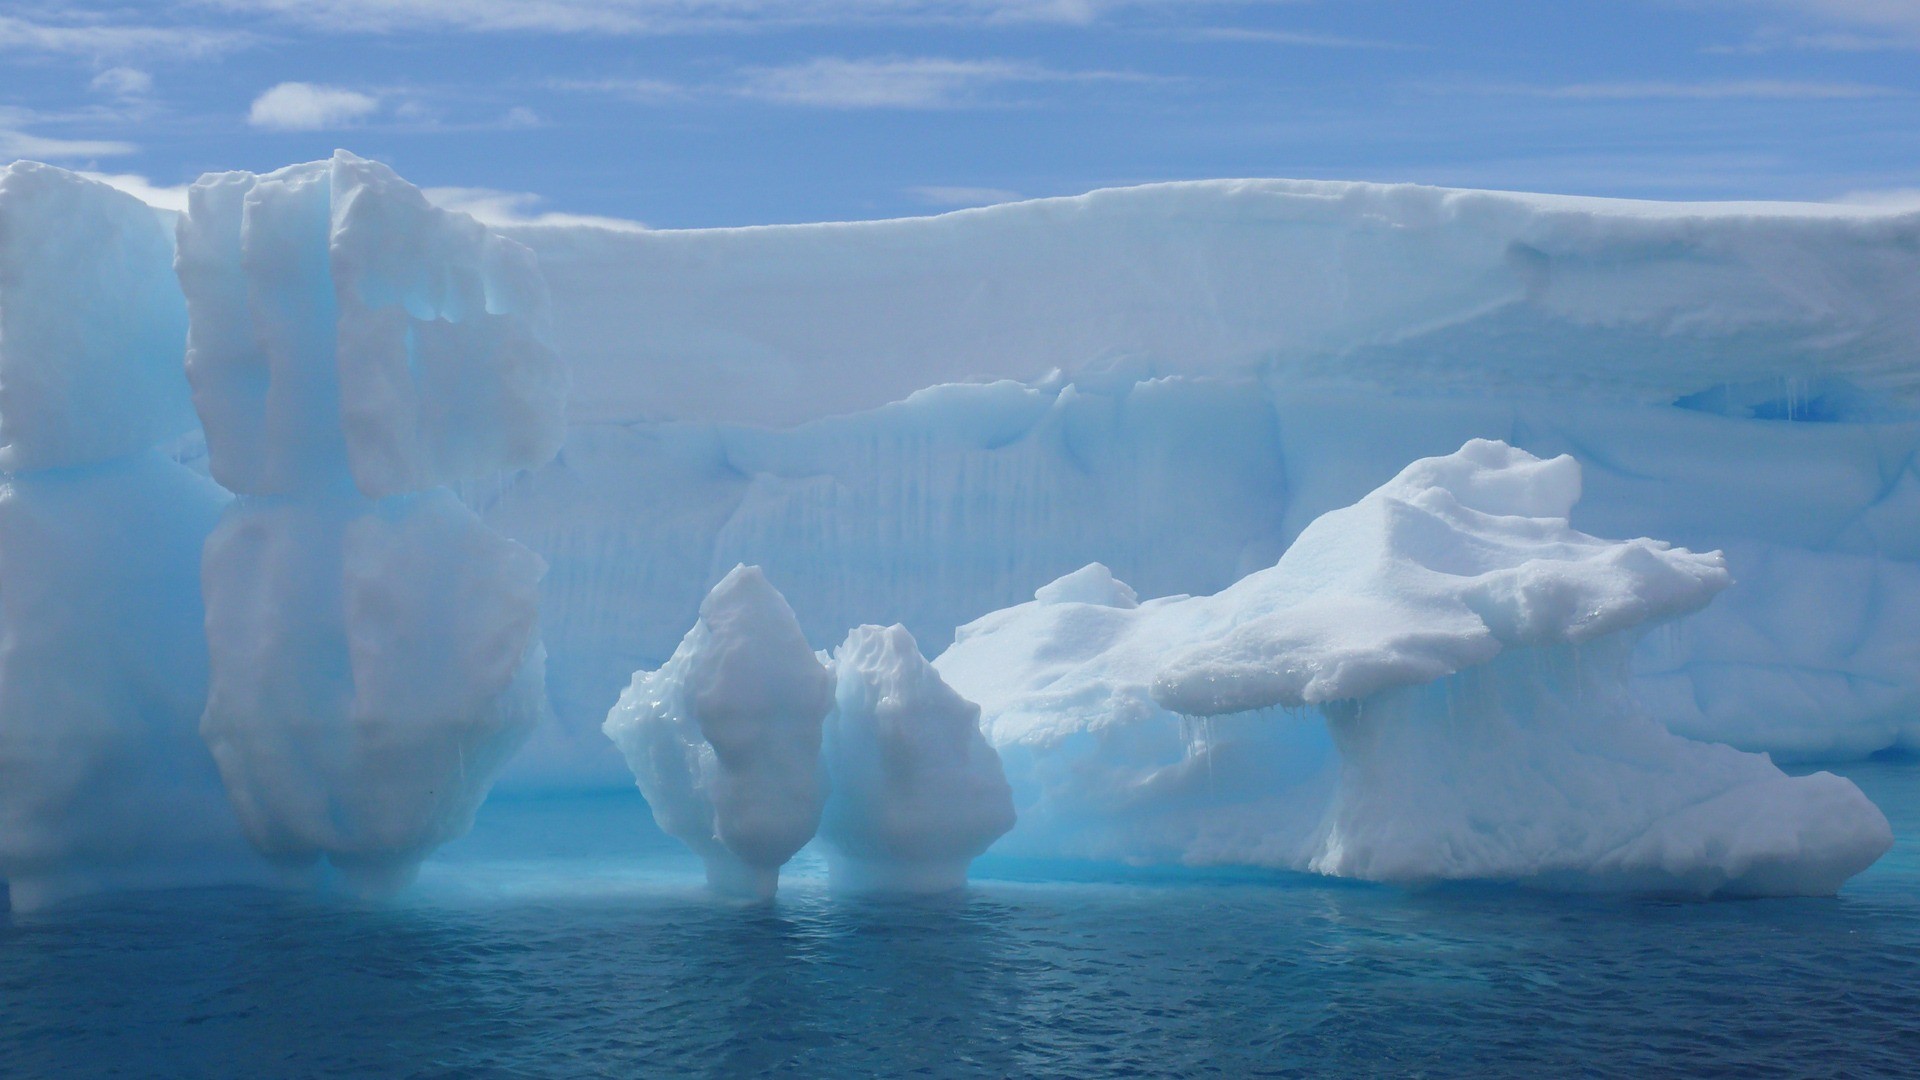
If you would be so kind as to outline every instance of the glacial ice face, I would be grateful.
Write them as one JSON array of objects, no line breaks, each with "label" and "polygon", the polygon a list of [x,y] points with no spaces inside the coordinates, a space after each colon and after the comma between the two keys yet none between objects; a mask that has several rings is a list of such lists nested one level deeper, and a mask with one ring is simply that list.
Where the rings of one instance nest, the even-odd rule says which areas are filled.
[{"label": "glacial ice face", "polygon": [[202,729],[250,839],[263,854],[283,865],[309,866],[324,855],[356,890],[378,892],[405,884],[427,852],[466,831],[493,778],[544,713],[543,658],[537,635],[537,585],[543,566],[528,550],[489,531],[446,491],[367,504],[359,500],[241,499],[230,506],[205,547],[204,574],[212,679]]},{"label": "glacial ice face", "polygon": [[546,286],[531,252],[462,215],[441,210],[385,166],[341,151],[326,161],[293,166],[268,174],[230,173],[205,176],[189,190],[189,209],[178,228],[178,275],[192,316],[186,361],[215,479],[240,494],[282,494],[324,487],[344,472],[366,497],[379,498],[540,464],[553,456],[563,438],[568,372],[546,342],[550,318]]},{"label": "glacial ice face", "polygon": [[[1827,774],[1789,779],[1763,757],[1675,737],[1643,713],[1627,685],[1627,658],[1640,627],[1700,608],[1729,581],[1719,559],[1645,540],[1608,542],[1572,530],[1565,518],[1579,495],[1579,468],[1569,459],[1542,460],[1500,444],[1476,441],[1444,458],[1420,460],[1358,504],[1317,519],[1278,563],[1213,596],[1164,598],[1130,608],[1055,599],[997,612],[963,628],[935,665],[953,686],[985,708],[989,736],[1014,768],[1022,822],[1010,841],[1023,849],[1084,856],[1273,865],[1388,881],[1521,880],[1554,887],[1646,889],[1711,894],[1825,894],[1871,863],[1892,843],[1886,820],[1850,783]],[[1309,705],[1325,718],[1324,730],[1298,711]]]},{"label": "glacial ice face", "polygon": [[340,152],[331,159],[260,176],[238,173],[202,177],[178,226],[177,272],[192,316],[186,364],[214,478],[240,494],[206,544],[203,569],[212,678],[202,730],[251,842],[277,864],[306,868],[325,858],[353,889],[377,893],[405,883],[427,852],[465,831],[496,774],[547,711],[537,603],[543,560],[490,529],[440,484],[543,463],[555,451],[564,422],[565,372],[544,342],[546,291],[530,253],[463,216],[440,211],[386,167]]},{"label": "glacial ice face", "polygon": [[836,888],[894,892],[936,892],[964,886],[969,863],[1015,824],[1015,811],[1000,761],[979,730],[980,708],[953,691],[922,655],[910,633],[900,625],[856,627],[834,652],[835,706],[825,725],[825,759],[832,788],[820,828]]},{"label": "glacial ice face", "polygon": [[197,727],[206,696],[207,662],[198,569],[201,546],[227,497],[203,478],[150,451],[127,458],[81,468],[0,476],[0,873],[16,910],[33,909],[67,897],[105,889],[266,880],[270,874],[248,849]]},{"label": "glacial ice face", "polygon": [[705,862],[710,886],[722,894],[761,899],[774,895],[780,868],[816,834],[828,788],[821,762],[822,722],[833,703],[834,681],[807,643],[790,607],[758,567],[738,566],[717,584],[701,605],[699,620],[660,669],[639,672],[606,719],[604,732],[622,752],[661,829],[687,844]]},{"label": "glacial ice face", "polygon": [[22,161],[0,168],[0,472],[77,466],[131,456],[193,428],[193,415],[180,369],[187,323],[185,305],[170,272],[171,245],[164,226],[146,204],[111,187],[58,168]]}]

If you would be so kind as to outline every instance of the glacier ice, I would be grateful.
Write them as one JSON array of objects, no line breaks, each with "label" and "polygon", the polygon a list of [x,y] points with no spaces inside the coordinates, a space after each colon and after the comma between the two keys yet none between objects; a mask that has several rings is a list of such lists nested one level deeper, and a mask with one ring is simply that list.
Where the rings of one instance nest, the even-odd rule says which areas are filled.
[{"label": "glacier ice", "polygon": [[957,694],[925,659],[911,634],[899,624],[890,627],[864,626],[854,629],[832,655],[836,682],[834,709],[826,721],[824,745],[831,791],[820,826],[834,886],[854,890],[931,893],[964,885],[969,863],[1014,825],[1015,811],[1000,760],[979,729],[980,708]]},{"label": "glacier ice", "polygon": [[[1070,587],[967,625],[935,665],[952,685],[985,707],[990,737],[1016,767],[1024,848],[1087,857],[1266,864],[1386,881],[1516,880],[1561,887],[1642,889],[1699,894],[1829,894],[1891,846],[1887,820],[1848,782],[1826,773],[1790,779],[1763,757],[1672,735],[1642,710],[1626,679],[1632,642],[1645,626],[1700,609],[1730,581],[1720,559],[1648,540],[1604,541],[1573,530],[1565,519],[1580,495],[1579,465],[1475,439],[1450,456],[1419,460],[1360,502],[1316,519],[1277,563],[1214,595],[1131,603],[1116,590],[1087,602]],[[1076,574],[1082,582],[1107,576],[1102,568]]]},{"label": "glacier ice", "polygon": [[[1643,203],[1323,182],[1243,181],[1158,185],[904,221],[631,234],[551,225],[491,231],[437,209],[384,166],[344,154],[270,174],[204,177],[178,222],[69,172],[22,163],[0,172],[0,764],[0,868],[18,902],[117,883],[308,879],[323,854],[365,888],[388,886],[462,822],[521,738],[509,781],[558,789],[627,781],[601,723],[635,671],[666,666],[714,583],[748,563],[782,584],[805,646],[833,646],[850,626],[893,624],[934,653],[947,685],[981,705],[1022,812],[998,850],[1325,868],[1398,880],[1447,875],[1420,860],[1464,826],[1503,818],[1507,804],[1423,784],[1423,760],[1470,772],[1505,754],[1543,764],[1509,779],[1527,799],[1634,784],[1686,755],[1659,730],[1808,761],[1920,746],[1920,389],[1910,358],[1920,325],[1920,214],[1839,205]],[[1577,867],[1548,865],[1539,831],[1508,830],[1445,865],[1699,892],[1790,891],[1838,877],[1866,851],[1853,789],[1715,750],[1681,770],[1698,825],[1657,799],[1634,803],[1652,825],[1602,873],[1595,851],[1631,813],[1554,834]],[[1500,566],[1468,593],[1402,574],[1369,593],[1366,568],[1323,552],[1330,592],[1273,570],[1327,515],[1476,438],[1528,451],[1525,518],[1563,522],[1553,567]],[[1388,844],[1372,828],[1386,789],[1413,793],[1433,831]],[[1660,536],[1693,551],[1720,550],[1737,585],[1697,612],[1720,570],[1651,542],[1608,545],[1587,536]],[[793,836],[769,826],[744,890],[763,892]],[[948,669],[969,651],[1006,653],[992,686]],[[1395,523],[1407,552],[1473,517]],[[1610,764],[1554,775],[1594,739],[1617,750]],[[39,723],[53,694],[70,694],[86,724]],[[1481,514],[1494,505],[1443,476],[1429,485]],[[211,642],[182,594],[198,566]],[[1470,700],[1480,728],[1426,723]],[[209,686],[217,700],[197,746],[192,721]],[[1758,806],[1800,808],[1800,835]],[[427,770],[432,796],[401,782],[400,768]]]},{"label": "glacier ice", "polygon": [[531,252],[461,214],[440,210],[387,167],[340,151],[327,161],[296,165],[262,176],[246,173],[213,174],[193,184],[178,232],[178,275],[192,316],[186,361],[215,479],[237,494],[284,494],[328,484],[344,473],[371,499],[540,464],[553,456],[563,436],[567,370],[547,344],[549,318],[547,289]]},{"label": "glacier ice", "polygon": [[704,860],[710,886],[717,892],[749,898],[771,898],[777,887],[780,867],[813,838],[820,822],[828,785],[821,760],[822,724],[833,703],[834,681],[808,644],[790,607],[758,567],[738,566],[713,588],[701,605],[699,619],[662,668],[637,672],[604,724],[605,733],[621,750],[660,827],[692,848]]},{"label": "glacier ice", "polygon": [[211,677],[202,731],[253,846],[277,864],[299,868],[326,860],[350,888],[377,893],[405,883],[432,848],[464,832],[498,772],[547,712],[538,592],[544,561],[488,527],[442,484],[540,464],[555,452],[564,421],[565,370],[544,342],[546,291],[530,253],[463,216],[439,210],[387,167],[345,154],[265,175],[213,174],[193,184],[178,230],[177,273],[191,315],[186,365],[214,479],[239,494],[207,541],[202,564]]},{"label": "glacier ice", "polygon": [[27,162],[0,167],[0,470],[15,471],[75,466],[132,456],[193,428],[193,415],[180,369],[188,317],[171,272],[172,245],[160,219],[140,201],[106,185],[58,168]]},{"label": "glacier ice", "polygon": [[325,857],[352,889],[378,893],[406,883],[425,854],[466,831],[494,776],[542,716],[545,706],[537,616],[538,558],[523,547],[496,535],[445,490],[368,504],[356,499],[247,498],[231,503],[205,547],[204,576],[212,676],[202,730],[254,846],[277,863],[300,868]]}]

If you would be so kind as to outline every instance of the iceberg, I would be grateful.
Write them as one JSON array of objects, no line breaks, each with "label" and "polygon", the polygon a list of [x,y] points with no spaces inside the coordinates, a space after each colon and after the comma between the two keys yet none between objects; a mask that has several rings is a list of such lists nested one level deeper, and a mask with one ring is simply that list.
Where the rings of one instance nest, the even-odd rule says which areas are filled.
[{"label": "iceberg", "polygon": [[821,761],[822,724],[833,703],[834,681],[808,644],[790,607],[758,567],[738,566],[717,584],[701,605],[699,618],[668,662],[655,671],[639,671],[606,719],[604,732],[622,752],[661,829],[688,845],[705,863],[709,884],[718,893],[752,899],[768,899],[776,892],[780,867],[813,838],[821,819],[828,784]]},{"label": "iceberg", "polygon": [[275,879],[247,847],[197,727],[206,698],[208,664],[198,572],[201,548],[229,497],[155,447],[193,426],[181,364],[186,309],[171,281],[171,246],[158,220],[136,199],[62,170],[22,162],[0,171],[0,551],[0,876],[13,907],[25,911],[96,890]]},{"label": "iceberg", "polygon": [[979,729],[980,709],[947,686],[902,625],[856,627],[834,652],[835,706],[826,722],[824,748],[831,789],[820,829],[834,886],[852,891],[939,892],[964,886],[969,863],[1014,826],[1015,812],[1001,762]]},{"label": "iceberg", "polygon": [[1584,465],[1578,525],[1601,536],[1656,535],[1695,550],[1721,550],[1743,587],[1696,615],[1643,637],[1631,660],[1635,693],[1683,733],[1797,761],[1845,760],[1920,743],[1920,585],[1920,428],[1910,355],[1920,332],[1920,214],[1883,208],[1792,203],[1664,203],[1312,181],[1246,180],[1151,185],[894,221],[624,233],[554,224],[502,230],[534,251],[554,291],[554,342],[575,370],[565,451],[541,470],[460,490],[490,524],[549,559],[542,609],[559,725],[516,763],[517,783],[592,787],[624,776],[596,730],[633,670],[664,662],[712,583],[738,562],[762,565],[781,584],[815,647],[832,647],[850,625],[901,622],[932,655],[957,626],[1030,597],[1035,586],[1097,561],[1148,596],[1214,593],[1275,560],[1313,519],[1364,497],[1414,459],[1447,454],[1478,436]]},{"label": "iceberg", "polygon": [[213,478],[238,495],[283,494],[312,489],[346,475],[365,496],[375,499],[538,465],[553,457],[563,437],[568,371],[545,341],[551,331],[547,289],[531,252],[462,214],[440,210],[386,166],[340,151],[327,161],[296,165],[263,176],[232,172],[203,177],[189,189],[187,213],[178,226],[178,274],[191,317],[186,368],[205,430]]},{"label": "iceberg", "polygon": [[214,479],[238,495],[204,545],[203,578],[211,677],[201,729],[252,845],[278,866],[310,870],[324,859],[350,889],[377,894],[405,884],[434,847],[465,832],[500,769],[547,713],[538,590],[544,561],[486,526],[444,484],[541,464],[555,452],[564,426],[565,370],[546,343],[546,289],[529,252],[461,215],[442,211],[384,166],[345,154],[268,174],[210,174],[193,185],[178,230],[177,274],[190,318],[185,368],[205,433],[206,463]]},{"label": "iceberg", "polygon": [[1044,588],[1039,598],[964,626],[935,666],[950,684],[986,709],[989,737],[1017,767],[1023,849],[1088,857],[1266,865],[1397,883],[1497,879],[1560,888],[1644,890],[1699,895],[1828,895],[1891,847],[1888,822],[1851,783],[1827,773],[1790,778],[1763,756],[1682,738],[1650,718],[1633,696],[1627,668],[1634,641],[1648,626],[1698,611],[1731,582],[1722,559],[1649,540],[1605,541],[1576,531],[1566,521],[1580,495],[1580,466],[1571,458],[1540,459],[1500,443],[1474,439],[1449,456],[1419,460],[1354,505],[1316,519],[1277,563],[1214,595],[1137,602],[1098,566]]}]

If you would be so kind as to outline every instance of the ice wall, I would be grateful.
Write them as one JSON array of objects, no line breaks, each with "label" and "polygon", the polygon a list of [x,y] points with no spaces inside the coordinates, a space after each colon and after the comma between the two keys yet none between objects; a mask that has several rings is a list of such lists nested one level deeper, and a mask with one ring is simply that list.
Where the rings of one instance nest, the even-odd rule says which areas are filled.
[{"label": "ice wall", "polygon": [[1358,503],[1315,519],[1277,563],[1216,594],[1139,603],[1098,566],[1047,587],[1032,601],[969,624],[935,665],[950,683],[985,706],[990,735],[1013,762],[1022,808],[1018,847],[1056,856],[1270,865],[1385,881],[1514,880],[1554,887],[1667,891],[1703,895],[1830,894],[1890,847],[1887,821],[1850,783],[1826,773],[1790,779],[1764,757],[1673,735],[1643,711],[1629,689],[1626,659],[1641,628],[1698,610],[1730,581],[1721,560],[1648,540],[1606,541],[1572,530],[1565,517],[1580,496],[1580,467],[1568,457],[1542,460],[1499,443],[1474,440],[1452,455],[1418,461]]},{"label": "ice wall", "polygon": [[269,174],[211,174],[193,185],[178,231],[177,272],[191,318],[186,361],[213,477],[239,494],[207,541],[202,568],[212,669],[203,731],[252,844],[279,866],[310,867],[324,858],[352,888],[378,892],[406,882],[427,852],[465,831],[495,776],[547,710],[538,627],[540,558],[486,526],[442,485],[507,469],[535,469],[553,455],[562,432],[566,371],[546,343],[546,291],[529,252],[461,215],[441,211],[384,166],[343,153]]},{"label": "ice wall", "polygon": [[1413,460],[1483,437],[1584,462],[1583,528],[1725,550],[1739,587],[1708,611],[1646,639],[1634,658],[1639,690],[1685,731],[1805,760],[1920,746],[1920,537],[1919,429],[1912,401],[1920,215],[1854,207],[1778,204],[1666,204],[1328,183],[1241,181],[1151,186],[904,221],[638,234],[546,227],[517,229],[556,286],[555,338],[576,367],[573,428],[557,462],[535,475],[462,489],[486,520],[549,558],[546,627],[560,730],[524,761],[523,783],[618,782],[594,729],[633,669],[662,662],[708,586],[739,561],[763,565],[792,601],[814,646],[831,647],[849,624],[900,621],[933,650],[961,623],[1031,595],[1036,586],[1095,560],[1150,595],[1215,591],[1272,561],[1313,517],[1357,500]]},{"label": "ice wall", "polygon": [[159,221],[137,199],[62,170],[23,162],[0,170],[0,876],[21,911],[99,889],[271,878],[246,845],[198,729],[207,688],[207,650],[198,577],[200,550],[228,498],[215,485],[162,455],[153,445],[192,426],[181,362],[186,312],[171,275],[171,245]]}]

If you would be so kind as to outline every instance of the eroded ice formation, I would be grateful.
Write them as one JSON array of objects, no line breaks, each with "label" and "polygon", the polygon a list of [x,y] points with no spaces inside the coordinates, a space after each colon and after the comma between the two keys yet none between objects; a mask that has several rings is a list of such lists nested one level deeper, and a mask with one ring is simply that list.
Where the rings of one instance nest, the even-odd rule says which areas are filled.
[{"label": "eroded ice formation", "polygon": [[834,680],[809,646],[790,607],[758,567],[738,566],[713,588],[701,606],[699,619],[662,668],[638,672],[605,721],[604,731],[622,752],[661,829],[687,844],[704,861],[710,886],[723,894],[760,899],[774,895],[780,868],[816,834],[828,788],[821,760],[822,724],[834,700]]},{"label": "eroded ice formation", "polygon": [[546,344],[546,289],[529,252],[461,215],[438,210],[387,167],[345,154],[265,175],[211,174],[193,185],[178,231],[178,274],[192,319],[186,361],[214,478],[239,494],[206,546],[203,571],[212,677],[203,731],[253,844],[278,863],[302,867],[326,858],[353,887],[376,892],[405,882],[428,851],[465,830],[498,771],[546,710],[537,587],[546,566],[537,555],[492,531],[440,484],[506,469],[536,467],[555,452],[564,423],[565,372]]},{"label": "eroded ice formation", "polygon": [[264,175],[239,172],[205,176],[189,189],[189,211],[178,227],[178,272],[192,318],[186,364],[215,479],[237,494],[295,494],[349,479],[371,499],[542,464],[557,452],[564,430],[568,372],[546,341],[550,320],[547,288],[531,252],[463,215],[440,210],[386,166],[340,151],[329,160],[292,166]]},{"label": "eroded ice formation", "polygon": [[1887,821],[1850,782],[1824,773],[1791,779],[1762,757],[1674,736],[1645,714],[1629,690],[1627,656],[1643,627],[1701,609],[1729,580],[1720,559],[1648,540],[1604,541],[1573,530],[1565,519],[1580,495],[1579,467],[1571,458],[1544,459],[1478,439],[1450,456],[1420,460],[1355,505],[1317,518],[1277,563],[1214,595],[1125,603],[1043,599],[990,615],[965,628],[935,665],[955,688],[984,705],[990,736],[1013,768],[1021,810],[1018,846],[1071,855],[1283,866],[1386,881],[1519,880],[1553,887],[1654,889],[1699,894],[1824,894],[1874,861],[1892,843]]},{"label": "eroded ice formation", "polygon": [[0,171],[0,698],[0,875],[17,910],[100,889],[264,879],[269,873],[248,850],[197,728],[207,689],[207,661],[198,573],[201,547],[228,496],[152,447],[192,425],[181,360],[185,308],[171,280],[169,242],[154,214],[132,197],[62,170],[23,162]]},{"label": "eroded ice formation", "polygon": [[979,729],[980,710],[945,683],[903,626],[868,626],[855,628],[834,652],[835,706],[826,723],[825,756],[832,788],[820,829],[834,886],[853,890],[933,892],[964,886],[970,862],[1014,826],[1014,806],[999,758]]}]

